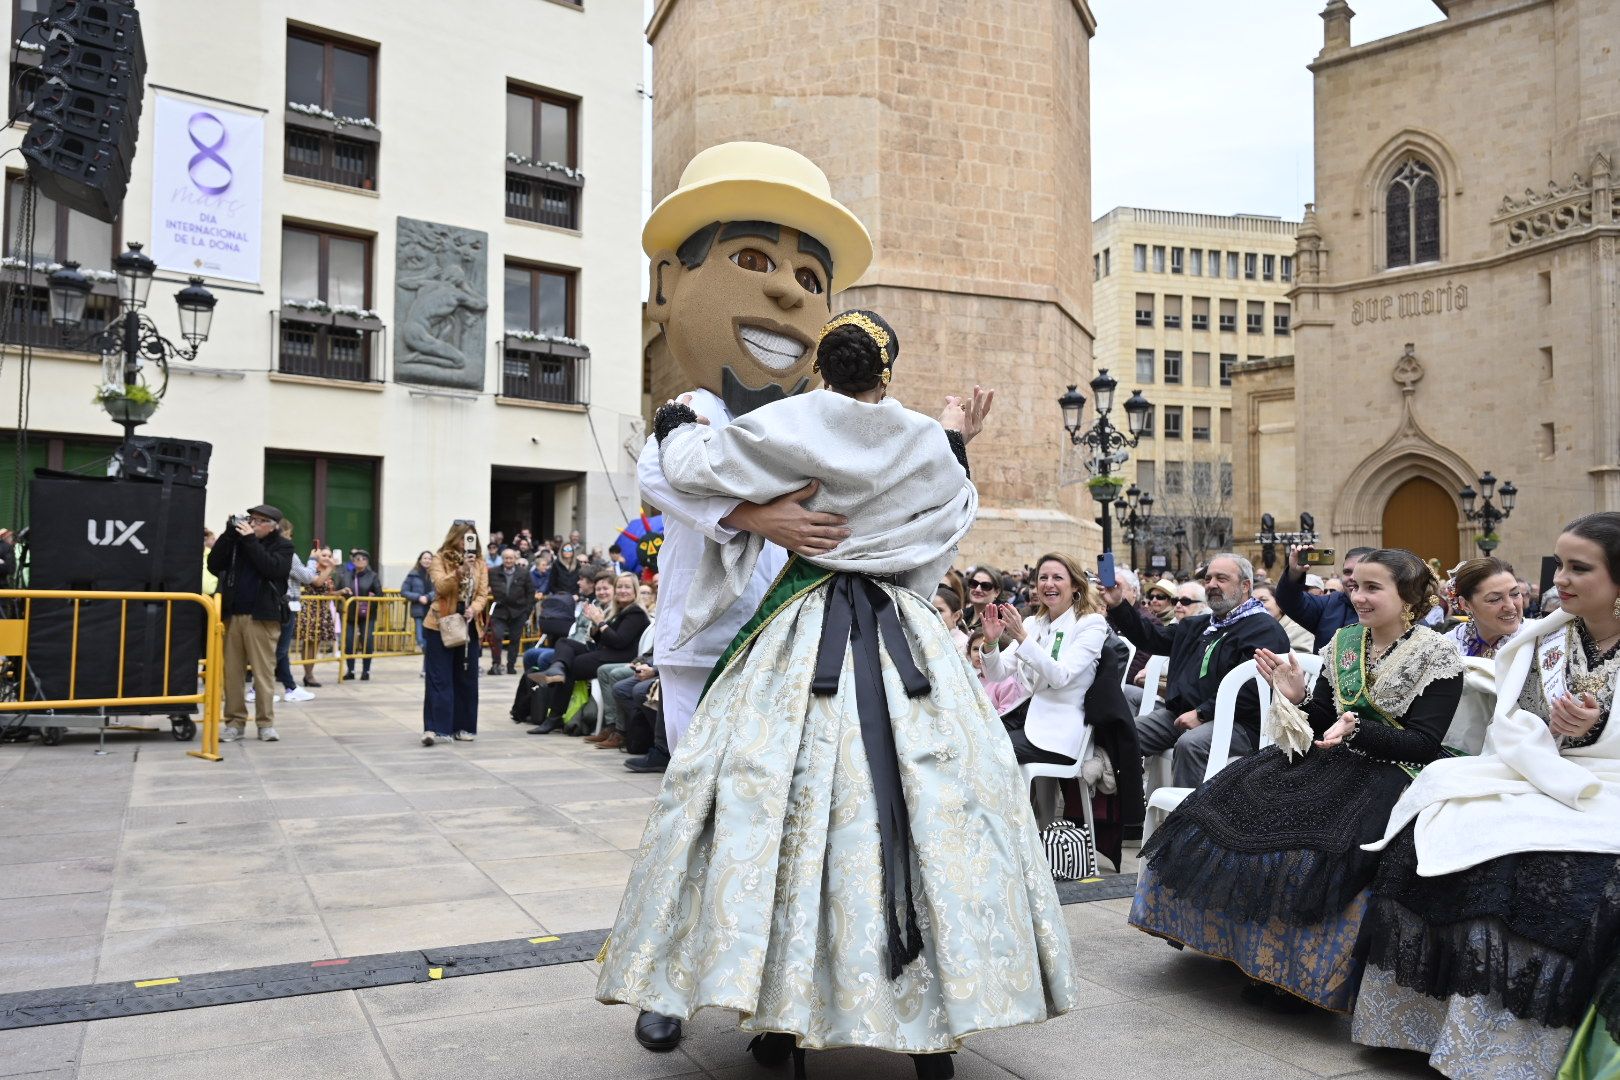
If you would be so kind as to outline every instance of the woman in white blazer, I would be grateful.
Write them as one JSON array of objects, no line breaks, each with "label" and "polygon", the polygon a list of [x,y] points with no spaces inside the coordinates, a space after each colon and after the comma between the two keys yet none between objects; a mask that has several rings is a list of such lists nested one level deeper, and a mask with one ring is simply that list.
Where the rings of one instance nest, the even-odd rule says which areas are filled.
[{"label": "woman in white blazer", "polygon": [[[1071,764],[1077,760],[1083,740],[1085,697],[1095,677],[1108,626],[1096,593],[1074,559],[1064,554],[1044,554],[1036,565],[1035,613],[1026,623],[1012,605],[986,605],[982,618],[987,644],[981,648],[984,673],[989,682],[1015,676],[1022,689],[1021,700],[1002,717],[1019,762]],[[1007,648],[997,648],[996,641],[1007,641]]]}]

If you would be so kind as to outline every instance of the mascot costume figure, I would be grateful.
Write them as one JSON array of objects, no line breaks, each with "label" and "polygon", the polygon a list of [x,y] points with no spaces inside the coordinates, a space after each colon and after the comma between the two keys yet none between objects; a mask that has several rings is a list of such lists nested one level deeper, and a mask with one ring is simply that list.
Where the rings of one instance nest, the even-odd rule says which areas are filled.
[{"label": "mascot costume figure", "polygon": [[[684,400],[711,425],[723,425],[757,407],[810,388],[816,339],[830,315],[832,294],[848,287],[870,266],[873,250],[867,230],[851,212],[832,197],[825,173],[801,154],[781,146],[735,141],[704,149],[685,167],[678,188],[656,206],[643,231],[643,248],[651,260],[647,313],[663,329],[669,357],[680,373]],[[688,496],[672,489],[664,478],[656,439],[649,437],[637,465],[643,502],[663,511],[665,536],[660,556],[660,610],[655,629],[655,658],[660,677],[666,745],[625,764],[633,771],[661,771],[693,716],[711,669],[762,599],[787,558],[783,548],[768,542],[747,588],[726,615],[691,640],[677,646],[686,600],[707,538],[723,543],[741,531],[771,537],[773,530],[761,515],[776,511],[775,524],[796,513],[800,528],[819,529],[834,540],[841,521],[803,509],[809,488],[764,507]],[[641,1013],[635,1035],[648,1050],[669,1051],[679,1044],[682,1026],[677,1018]]]}]

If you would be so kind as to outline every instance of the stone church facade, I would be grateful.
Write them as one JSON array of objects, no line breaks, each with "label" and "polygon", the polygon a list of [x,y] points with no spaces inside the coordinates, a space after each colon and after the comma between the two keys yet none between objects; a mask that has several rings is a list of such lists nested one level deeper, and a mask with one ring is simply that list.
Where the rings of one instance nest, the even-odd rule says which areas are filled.
[{"label": "stone church facade", "polygon": [[1295,357],[1239,365],[1234,374],[1236,531],[1251,536],[1265,511],[1289,528],[1299,511],[1310,511],[1332,546],[1403,545],[1447,563],[1479,553],[1456,492],[1488,470],[1518,486],[1517,510],[1501,527],[1500,553],[1532,577],[1564,522],[1591,509],[1620,509],[1620,234],[1620,0],[1436,0],[1446,19],[1390,38],[1352,45],[1352,12],[1344,0],[1331,0],[1324,11],[1324,48],[1315,61],[1315,203],[1307,206],[1299,237],[1293,298]]}]

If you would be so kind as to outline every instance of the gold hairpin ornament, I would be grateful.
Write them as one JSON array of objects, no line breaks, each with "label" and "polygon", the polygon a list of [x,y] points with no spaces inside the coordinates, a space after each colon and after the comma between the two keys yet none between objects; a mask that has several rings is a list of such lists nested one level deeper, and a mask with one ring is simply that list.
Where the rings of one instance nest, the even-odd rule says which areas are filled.
[{"label": "gold hairpin ornament", "polygon": [[864,332],[887,354],[891,341],[890,334],[866,314],[858,311],[851,311],[834,318],[824,326],[818,339],[818,343],[834,330],[844,326],[856,326]]}]

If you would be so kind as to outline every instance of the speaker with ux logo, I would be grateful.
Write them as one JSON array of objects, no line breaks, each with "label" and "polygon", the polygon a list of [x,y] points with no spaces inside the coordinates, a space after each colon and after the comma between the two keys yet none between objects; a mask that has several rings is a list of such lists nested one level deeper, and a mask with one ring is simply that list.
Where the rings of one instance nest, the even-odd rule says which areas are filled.
[{"label": "speaker with ux logo", "polygon": [[[138,478],[90,477],[39,469],[30,485],[29,588],[38,590],[200,593],[202,575],[205,488]],[[190,602],[84,599],[31,601],[27,658],[32,684],[49,697],[95,697],[194,694],[205,620],[201,606]]]},{"label": "speaker with ux logo", "polygon": [[146,63],[139,19],[133,0],[53,0],[39,30],[24,29],[24,37],[40,39],[45,48],[39,71],[44,83],[30,106],[31,125],[20,146],[40,193],[104,222],[118,218],[132,169],[142,103]]}]

